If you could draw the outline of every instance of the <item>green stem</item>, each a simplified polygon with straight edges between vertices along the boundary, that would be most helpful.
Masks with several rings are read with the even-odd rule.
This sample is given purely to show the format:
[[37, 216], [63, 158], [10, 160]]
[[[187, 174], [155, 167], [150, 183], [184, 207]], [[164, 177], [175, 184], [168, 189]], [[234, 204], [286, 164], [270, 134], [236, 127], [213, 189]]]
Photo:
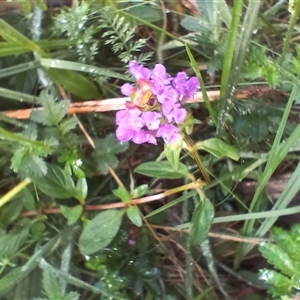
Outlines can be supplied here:
[[[259, 9], [261, 4], [261, 0], [257, 0], [255, 1], [249, 1], [249, 3], [245, 17], [241, 26], [240, 32], [238, 37], [235, 41], [234, 56], [232, 59], [230, 70], [230, 75], [226, 74], [226, 72], [224, 76], [229, 76], [228, 81], [225, 77], [224, 82], [226, 79], [226, 84], [222, 83], [221, 89], [224, 89], [223, 93], [224, 95], [220, 102], [219, 111], [219, 122], [217, 128], [217, 136], [221, 137], [226, 139], [225, 127], [228, 114], [232, 102], [232, 98], [241, 73], [247, 51], [251, 38], [254, 29], [257, 23], [257, 18]], [[233, 2], [237, 5], [238, 1]], [[232, 45], [228, 45], [228, 47], [233, 47]], [[235, 30], [234, 28], [231, 30]]]
[[191, 155], [194, 159], [198, 167], [206, 182], [208, 185], [210, 182], [210, 178], [208, 173], [202, 162], [202, 161], [196, 147], [194, 143], [188, 134], [184, 133], [184, 140], [187, 146], [187, 149]]
[[31, 183], [31, 179], [27, 178], [25, 179], [12, 189], [0, 198], [0, 207], [1, 207], [8, 202], [15, 196], [24, 189], [27, 185]]
[[295, 28], [296, 23], [300, 12], [300, 1], [298, 0], [295, 1], [295, 9], [291, 11], [291, 18], [290, 22], [286, 36], [284, 43], [282, 54], [280, 59], [279, 63], [281, 66], [283, 62], [286, 54], [289, 48], [291, 39], [292, 38], [292, 34]]
[[220, 97], [221, 99], [225, 98], [226, 92], [228, 87], [227, 86], [229, 79], [234, 52], [236, 43], [235, 42], [237, 38], [239, 25], [243, 6], [243, 0], [236, 0], [238, 1], [234, 1], [233, 13], [230, 27], [230, 31], [228, 41], [228, 43], [224, 59], [222, 71], [221, 84]]

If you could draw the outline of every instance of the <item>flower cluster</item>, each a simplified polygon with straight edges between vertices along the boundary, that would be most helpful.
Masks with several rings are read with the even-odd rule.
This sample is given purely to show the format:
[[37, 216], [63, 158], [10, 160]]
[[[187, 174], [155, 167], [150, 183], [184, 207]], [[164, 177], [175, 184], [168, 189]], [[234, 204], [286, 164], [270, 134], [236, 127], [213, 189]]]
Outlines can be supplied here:
[[131, 101], [126, 103], [126, 109], [116, 113], [116, 121], [117, 126], [116, 134], [117, 138], [122, 142], [131, 140], [137, 144], [148, 143], [157, 144], [157, 138], [162, 137], [166, 143], [176, 143], [180, 138], [180, 125], [186, 120], [187, 112], [183, 105], [187, 99], [192, 98], [200, 86], [197, 77], [192, 77], [189, 79], [185, 72], [179, 72], [175, 77], [171, 77], [166, 71], [165, 67], [161, 64], [156, 64], [152, 71], [134, 61], [130, 61], [129, 66], [130, 71], [137, 81], [137, 87], [127, 83], [120, 88], [123, 95], [131, 97]]

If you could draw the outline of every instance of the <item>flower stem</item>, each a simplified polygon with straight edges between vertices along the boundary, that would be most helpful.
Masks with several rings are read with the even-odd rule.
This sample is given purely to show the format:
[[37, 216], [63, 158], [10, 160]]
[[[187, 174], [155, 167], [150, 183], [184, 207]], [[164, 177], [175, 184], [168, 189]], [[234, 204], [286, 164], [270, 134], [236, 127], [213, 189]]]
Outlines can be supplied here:
[[201, 159], [199, 154], [195, 146], [195, 144], [188, 134], [185, 131], [184, 133], [184, 142], [186, 143], [188, 151], [195, 161], [197, 165], [207, 184], [211, 183], [210, 182], [210, 178], [208, 172], [204, 166]]

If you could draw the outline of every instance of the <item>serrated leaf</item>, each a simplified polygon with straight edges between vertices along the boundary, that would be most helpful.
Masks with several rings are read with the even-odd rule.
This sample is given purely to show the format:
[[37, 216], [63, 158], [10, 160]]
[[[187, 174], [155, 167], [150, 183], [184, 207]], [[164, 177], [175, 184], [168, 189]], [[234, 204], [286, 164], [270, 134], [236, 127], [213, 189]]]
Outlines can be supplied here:
[[62, 299], [64, 298], [58, 281], [56, 277], [53, 272], [50, 271], [49, 268], [44, 268], [43, 277], [42, 284], [43, 282], [43, 287], [49, 300]]
[[28, 152], [27, 154], [23, 159], [18, 171], [20, 177], [25, 178], [25, 177], [36, 178], [46, 175], [48, 169], [46, 164], [44, 160], [40, 157], [36, 155], [30, 155]]
[[143, 221], [138, 208], [135, 206], [131, 206], [127, 208], [126, 213], [131, 222], [137, 226], [137, 227], [141, 227], [143, 223]]
[[48, 126], [54, 126], [60, 123], [66, 114], [68, 109], [70, 105], [70, 101], [68, 100], [63, 100], [59, 102], [55, 102], [55, 98], [52, 94], [48, 94], [49, 90], [43, 90], [41, 93], [39, 98], [41, 103], [43, 106], [43, 110], [34, 110], [31, 112], [30, 119], [35, 122]]
[[73, 207], [61, 206], [60, 209], [61, 207], [61, 212], [64, 217], [68, 220], [68, 225], [71, 225], [75, 223], [80, 217], [82, 213], [83, 209], [81, 205], [78, 205]]
[[290, 290], [293, 284], [292, 285], [291, 279], [273, 270], [263, 269], [259, 271], [259, 279], [264, 281], [266, 283], [272, 285], [270, 289], [270, 291], [273, 295], [275, 297], [281, 296], [288, 295], [290, 294]]
[[239, 155], [237, 149], [233, 146], [227, 144], [221, 140], [217, 138], [211, 138], [201, 142], [197, 143], [197, 149], [202, 149], [212, 154], [218, 158], [227, 157], [228, 157], [234, 160], [238, 160], [239, 159]]
[[118, 160], [115, 155], [125, 151], [128, 147], [128, 143], [123, 143], [119, 142], [113, 134], [109, 134], [103, 139], [101, 139], [95, 142], [96, 148], [95, 152], [93, 155], [97, 164], [97, 169], [104, 174], [107, 174], [108, 172], [109, 167], [113, 168], [117, 167], [118, 163]]
[[19, 147], [14, 153], [13, 157], [11, 159], [11, 167], [14, 172], [18, 172], [19, 169], [25, 156], [26, 156], [28, 152], [28, 148], [26, 147]]
[[79, 239], [79, 244], [80, 250], [83, 255], [89, 255], [94, 253], [108, 246], [114, 238], [118, 232], [122, 222], [124, 211], [112, 210], [108, 210], [100, 213], [94, 218], [85, 226], [81, 235]]
[[293, 262], [290, 258], [287, 253], [282, 250], [278, 245], [264, 243], [264, 244], [260, 245], [259, 249], [262, 254], [267, 260], [270, 264], [272, 264], [275, 268], [279, 270], [284, 274], [290, 276], [292, 276], [298, 272], [298, 271]]
[[31, 224], [27, 223], [23, 228], [16, 227], [12, 229], [9, 233], [6, 233], [2, 231], [0, 231], [0, 241], [1, 239], [0, 248], [0, 259], [9, 258], [11, 258], [16, 254], [20, 247], [21, 247], [28, 237]]
[[76, 196], [76, 192], [74, 183], [71, 177], [67, 175], [63, 169], [55, 165], [48, 164], [48, 171], [45, 176], [40, 178], [36, 178], [34, 181], [36, 185], [41, 191], [50, 196], [61, 199], [66, 198], [70, 198]]
[[208, 198], [205, 198], [201, 200], [201, 201], [196, 207], [193, 213], [191, 223], [190, 234], [191, 244], [194, 245], [198, 245], [202, 243], [207, 237], [212, 223], [214, 218], [214, 208], [212, 204]]
[[124, 186], [119, 186], [118, 188], [112, 191], [114, 195], [115, 195], [119, 198], [126, 204], [130, 203], [131, 199], [131, 198], [130, 194]]
[[178, 169], [176, 172], [168, 161], [161, 161], [159, 162], [149, 162], [143, 163], [136, 168], [135, 168], [134, 172], [145, 175], [151, 177], [161, 178], [174, 179], [185, 177], [188, 173], [188, 170], [186, 166], [179, 162]]
[[69, 132], [73, 129], [78, 125], [78, 118], [73, 116], [66, 119], [59, 123], [59, 129], [62, 135], [64, 135]]

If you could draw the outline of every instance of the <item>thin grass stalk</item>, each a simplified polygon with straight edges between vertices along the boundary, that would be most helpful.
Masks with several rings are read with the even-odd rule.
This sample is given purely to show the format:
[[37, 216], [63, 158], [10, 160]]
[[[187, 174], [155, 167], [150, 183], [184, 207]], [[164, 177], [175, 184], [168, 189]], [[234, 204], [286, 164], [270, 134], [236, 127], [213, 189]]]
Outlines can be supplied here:
[[300, 12], [300, 2], [299, 0], [295, 0], [297, 1], [294, 1], [295, 5], [295, 9], [291, 11], [291, 18], [287, 33], [284, 41], [284, 44], [280, 60], [279, 59], [279, 64], [282, 65], [287, 52], [290, 46], [290, 44], [293, 32], [295, 30], [295, 26]]
[[214, 124], [217, 125], [217, 114], [212, 108], [212, 106], [209, 99], [208, 94], [206, 90], [205, 84], [202, 76], [197, 63], [194, 57], [187, 44], [185, 44], [186, 51], [188, 55], [191, 65], [200, 83], [201, 90], [204, 102], [211, 118]]
[[232, 62], [235, 48], [235, 42], [237, 38], [238, 34], [238, 30], [242, 12], [243, 4], [243, 0], [237, 0], [239, 1], [234, 1], [234, 4], [232, 16], [228, 41], [227, 47], [224, 59], [222, 71], [220, 96], [221, 100], [220, 104], [222, 107], [222, 101], [224, 101], [228, 86], [227, 85], [229, 80]]
[[249, 5], [242, 25], [240, 29], [239, 37], [236, 41], [236, 46], [234, 52], [235, 56], [233, 60], [231, 65], [230, 74], [229, 78], [227, 82], [227, 86], [222, 88], [227, 90], [225, 90], [223, 99], [221, 99], [219, 110], [219, 122], [217, 128], [217, 137], [224, 137], [226, 136], [224, 131], [229, 109], [232, 102], [230, 98], [234, 95], [241, 71], [242, 67], [244, 63], [248, 47], [255, 27], [257, 23], [257, 18], [261, 0], [256, 1], [249, 1]]
[[[289, 180], [280, 196], [277, 200], [273, 207], [272, 206], [271, 212], [274, 211], [285, 209], [293, 199], [299, 190], [300, 182], [300, 162], [299, 162], [297, 167], [293, 173], [293, 174]], [[257, 231], [257, 235], [259, 236], [263, 236], [273, 225], [276, 221], [280, 214], [279, 214], [264, 220]]]
[[[289, 99], [287, 104], [280, 124], [268, 158], [267, 163], [254, 195], [249, 209], [253, 213], [257, 208], [257, 203], [260, 196], [268, 181], [278, 166], [282, 161], [285, 157], [289, 149], [285, 149], [287, 145], [292, 146], [288, 141], [281, 145], [279, 143], [282, 137], [285, 126], [295, 97], [298, 92], [299, 88], [295, 85]], [[241, 261], [244, 257], [251, 249], [251, 245], [240, 245], [238, 248], [235, 259], [235, 268], [239, 268], [238, 267]], [[242, 231], [244, 235], [249, 235], [253, 230], [255, 220], [245, 221], [245, 223]], [[294, 134], [298, 130], [298, 126], [288, 140], [293, 142]]]
[[[190, 235], [188, 234], [185, 238], [185, 250], [186, 250], [185, 254], [186, 268], [185, 266], [186, 273], [184, 286], [185, 290], [186, 299], [189, 300], [193, 300], [193, 268], [193, 260], [191, 252], [191, 246]], [[188, 210], [188, 201], [184, 201], [183, 203], [182, 210], [182, 221], [183, 223], [187, 222], [189, 217]]]

